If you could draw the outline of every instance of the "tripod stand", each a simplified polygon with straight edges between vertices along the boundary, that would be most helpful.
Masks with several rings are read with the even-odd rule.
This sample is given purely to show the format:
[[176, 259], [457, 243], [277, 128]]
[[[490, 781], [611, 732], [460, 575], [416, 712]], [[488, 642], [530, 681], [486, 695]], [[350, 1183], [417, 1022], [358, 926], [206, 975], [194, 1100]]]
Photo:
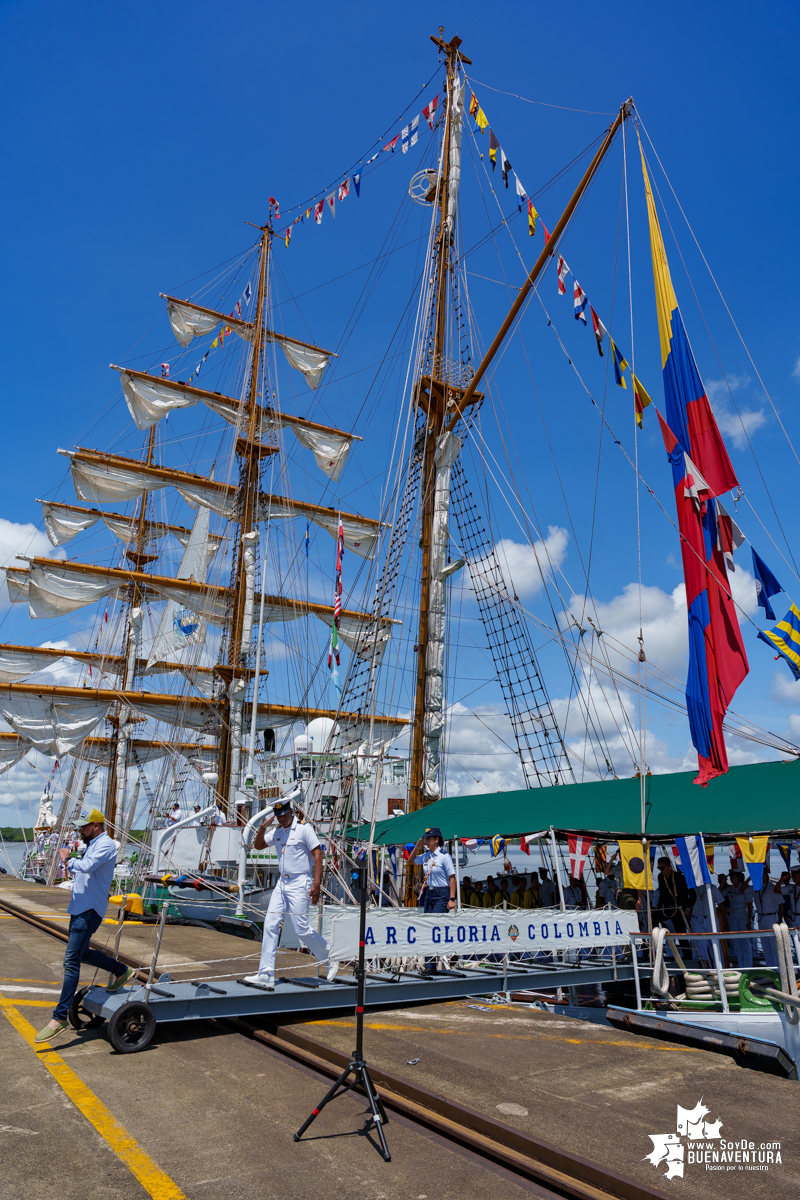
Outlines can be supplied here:
[[304, 1133], [326, 1105], [340, 1093], [356, 1089], [360, 1086], [366, 1094], [372, 1113], [372, 1119], [377, 1130], [383, 1158], [388, 1163], [391, 1159], [383, 1128], [388, 1121], [383, 1105], [371, 1079], [363, 1054], [363, 1027], [365, 976], [365, 945], [367, 890], [367, 872], [365, 866], [358, 866], [358, 886], [360, 890], [360, 913], [358, 965], [357, 969], [356, 1046], [351, 1061], [319, 1104], [294, 1135], [294, 1141], [299, 1141]]

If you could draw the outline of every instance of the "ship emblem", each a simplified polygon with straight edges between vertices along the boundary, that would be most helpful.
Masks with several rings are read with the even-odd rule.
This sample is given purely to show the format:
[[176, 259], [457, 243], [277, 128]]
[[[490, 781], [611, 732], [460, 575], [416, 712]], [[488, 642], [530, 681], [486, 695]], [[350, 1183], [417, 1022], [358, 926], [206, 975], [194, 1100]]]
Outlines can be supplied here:
[[519, 936], [519, 929], [515, 924], [511, 924], [508, 929], [508, 935], [512, 941], [516, 941]]
[[190, 637], [199, 627], [199, 621], [194, 613], [187, 609], [183, 609], [176, 612], [173, 619], [173, 624], [175, 631], [186, 637]]

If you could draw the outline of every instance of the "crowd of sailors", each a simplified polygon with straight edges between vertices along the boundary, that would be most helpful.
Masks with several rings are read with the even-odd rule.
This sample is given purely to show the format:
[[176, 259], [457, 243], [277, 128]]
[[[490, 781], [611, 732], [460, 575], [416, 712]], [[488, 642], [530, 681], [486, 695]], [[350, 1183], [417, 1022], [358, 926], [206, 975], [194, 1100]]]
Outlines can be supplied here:
[[[773, 925], [784, 921], [791, 926], [800, 925], [800, 865], [772, 879], [765, 867], [762, 888], [755, 890], [743, 871], [734, 869], [717, 875], [709, 890], [719, 933], [752, 931], [757, 936], [721, 942], [724, 966], [752, 967], [759, 944], [766, 966], [778, 966], [774, 937], [757, 938], [758, 931], [771, 932]], [[560, 907], [562, 897], [546, 866], [523, 874], [508, 871], [479, 880], [466, 874], [460, 882], [461, 907], [524, 909]], [[657, 861], [658, 872], [649, 896], [649, 917], [653, 927], [660, 925], [679, 935], [713, 933], [706, 888], [689, 888], [683, 875], [665, 855]], [[591, 899], [585, 879], [570, 877], [562, 884], [563, 902], [567, 908], [589, 909], [608, 905], [638, 911], [642, 932], [648, 929], [648, 894], [621, 886], [616, 865], [608, 865], [598, 881], [595, 898]], [[712, 964], [711, 939], [691, 940], [697, 957]]]

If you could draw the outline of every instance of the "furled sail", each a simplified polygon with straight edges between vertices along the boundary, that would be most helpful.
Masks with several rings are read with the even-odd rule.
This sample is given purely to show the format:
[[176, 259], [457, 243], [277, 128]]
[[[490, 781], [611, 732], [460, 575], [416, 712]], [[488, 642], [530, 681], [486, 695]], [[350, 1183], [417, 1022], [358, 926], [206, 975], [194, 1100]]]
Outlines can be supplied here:
[[[186, 742], [138, 739], [130, 738], [127, 742], [129, 760], [132, 764], [137, 761], [142, 766], [165, 757], [178, 754], [196, 765], [204, 767], [215, 765], [218, 753], [218, 747]], [[84, 761], [107, 765], [116, 746], [115, 739], [88, 737], [74, 750], [74, 756]]]
[[[58, 661], [68, 658], [98, 671], [101, 675], [118, 676], [123, 673], [126, 660], [124, 656], [82, 651], [69, 648], [31, 647], [2, 644], [0, 648], [0, 682], [15, 682], [28, 678], [35, 673], [47, 670]], [[149, 667], [145, 659], [138, 658], [135, 667], [137, 673], [149, 676], [178, 673], [184, 676], [204, 695], [212, 695], [216, 678], [211, 668], [187, 665], [174, 662], [163, 662]]]
[[0, 738], [4, 739], [0, 743], [0, 774], [4, 773], [22, 759], [32, 747], [25, 741], [15, 734], [0, 734]]
[[71, 564], [63, 564], [48, 560], [32, 563], [29, 572], [28, 599], [30, 617], [39, 619], [61, 617], [106, 597], [123, 595], [120, 589], [126, 586], [124, 579], [108, 579], [99, 568], [97, 577], [73, 571]]
[[19, 568], [5, 567], [7, 589], [10, 603], [28, 603], [29, 571], [25, 568]]
[[331, 508], [324, 508], [278, 496], [262, 496], [260, 515], [261, 519], [306, 517], [327, 531], [335, 540], [338, 535], [338, 528], [340, 516], [343, 528], [345, 547], [361, 557], [373, 558], [382, 526], [380, 521], [340, 512]]
[[[253, 341], [255, 325], [176, 298], [161, 294], [168, 303], [168, 314], [174, 334], [181, 346], [187, 347], [195, 337], [212, 333], [221, 323], [245, 340]], [[279, 344], [290, 366], [303, 374], [310, 389], [315, 391], [331, 358], [337, 356], [332, 352], [273, 331], [266, 331], [265, 340]]]
[[[92, 528], [100, 519], [123, 544], [132, 544], [139, 535], [139, 519], [135, 516], [104, 512], [97, 509], [88, 509], [59, 502], [38, 501], [41, 505], [48, 538], [54, 546], [62, 546], [68, 543], [78, 534]], [[187, 544], [191, 532], [188, 528], [162, 523], [146, 521], [142, 529], [143, 541], [148, 543], [171, 533], [183, 546]], [[210, 535], [208, 542], [209, 561], [213, 558], [224, 539], [220, 535]]]
[[[170, 598], [164, 610], [148, 657], [148, 667], [165, 660], [188, 647], [204, 643], [206, 634], [207, 622], [192, 603], [188, 607], [175, 598]], [[207, 548], [209, 532], [210, 510], [200, 506], [192, 532], [185, 549], [177, 573], [177, 578], [205, 584], [207, 567]]]
[[255, 329], [255, 325], [231, 316], [227, 316], [210, 309], [161, 294], [168, 302], [168, 316], [177, 341], [184, 347], [188, 346], [195, 337], [209, 334], [223, 324], [245, 340], [252, 341]]
[[201, 476], [165, 468], [155, 467], [119, 456], [98, 454], [87, 451], [59, 451], [70, 457], [72, 478], [76, 493], [80, 499], [94, 503], [111, 503], [138, 499], [145, 490], [152, 491], [174, 486], [191, 507], [205, 506], [227, 520], [234, 520], [236, 513], [237, 489], [232, 485], [211, 481]]
[[0, 714], [17, 734], [45, 755], [58, 758], [71, 751], [105, 719], [114, 696], [113, 692], [108, 693], [108, 699], [97, 699], [97, 693], [90, 693], [87, 697], [58, 695], [53, 688], [43, 689], [39, 695], [34, 689], [10, 692], [7, 687], [0, 689]]
[[[195, 406], [200, 401], [241, 433], [247, 421], [247, 406], [232, 398], [185, 385], [178, 381], [166, 380], [111, 365], [112, 369], [120, 371], [122, 388], [131, 415], [138, 429], [144, 430], [156, 423], [171, 410]], [[317, 423], [280, 414], [269, 408], [258, 408], [256, 423], [256, 438], [264, 442], [273, 428], [290, 428], [305, 448], [311, 450], [320, 469], [334, 481], [339, 481], [355, 436]]]

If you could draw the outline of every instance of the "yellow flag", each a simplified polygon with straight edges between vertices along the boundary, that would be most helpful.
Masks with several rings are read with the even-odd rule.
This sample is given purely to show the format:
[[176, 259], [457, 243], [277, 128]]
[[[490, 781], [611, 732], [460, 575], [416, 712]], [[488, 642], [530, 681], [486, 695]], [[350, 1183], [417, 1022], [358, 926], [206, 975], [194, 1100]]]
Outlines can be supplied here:
[[480, 107], [475, 115], [475, 120], [482, 134], [489, 125], [488, 119]]
[[619, 847], [623, 870], [623, 887], [639, 890], [652, 890], [652, 880], [649, 862], [649, 841], [643, 846], [641, 841], [619, 842]]
[[744, 862], [747, 863], [764, 863], [769, 839], [767, 835], [763, 835], [750, 838], [744, 837], [736, 839]]
[[635, 413], [638, 426], [642, 428], [642, 419], [644, 409], [652, 403], [651, 398], [637, 377], [633, 374], [634, 393], [635, 401]]

